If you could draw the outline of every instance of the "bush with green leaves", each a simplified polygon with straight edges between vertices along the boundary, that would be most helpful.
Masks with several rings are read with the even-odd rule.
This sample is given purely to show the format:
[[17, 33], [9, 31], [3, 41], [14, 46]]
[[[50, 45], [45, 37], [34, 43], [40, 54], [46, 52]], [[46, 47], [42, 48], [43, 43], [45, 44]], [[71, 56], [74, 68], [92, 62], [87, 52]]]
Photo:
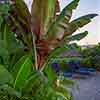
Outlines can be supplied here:
[[68, 79], [63, 78], [65, 77], [57, 76], [52, 70], [50, 66], [46, 67], [43, 72], [37, 71], [36, 70], [32, 68], [32, 57], [29, 55], [25, 55], [16, 63], [10, 73], [3, 65], [0, 65], [0, 94], [1, 100], [57, 100], [60, 96], [61, 100], [71, 100], [71, 96], [68, 90], [67, 91], [68, 85], [73, 87], [74, 83], [74, 82]]
[[93, 46], [95, 47], [84, 49], [82, 52], [83, 58], [84, 58], [82, 62], [83, 64], [89, 67], [93, 67], [99, 70], [100, 70], [100, 45], [99, 44], [97, 45]]

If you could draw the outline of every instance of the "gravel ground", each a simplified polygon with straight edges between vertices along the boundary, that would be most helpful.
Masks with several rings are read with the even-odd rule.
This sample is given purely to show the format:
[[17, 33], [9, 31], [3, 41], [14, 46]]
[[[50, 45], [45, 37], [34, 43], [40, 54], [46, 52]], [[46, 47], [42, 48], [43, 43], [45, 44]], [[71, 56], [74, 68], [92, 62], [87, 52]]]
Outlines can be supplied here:
[[76, 82], [79, 86], [79, 90], [76, 91], [75, 89], [73, 92], [74, 100], [100, 100], [100, 72], [97, 72], [96, 74], [92, 76], [88, 76], [87, 78], [83, 79], [75, 79]]

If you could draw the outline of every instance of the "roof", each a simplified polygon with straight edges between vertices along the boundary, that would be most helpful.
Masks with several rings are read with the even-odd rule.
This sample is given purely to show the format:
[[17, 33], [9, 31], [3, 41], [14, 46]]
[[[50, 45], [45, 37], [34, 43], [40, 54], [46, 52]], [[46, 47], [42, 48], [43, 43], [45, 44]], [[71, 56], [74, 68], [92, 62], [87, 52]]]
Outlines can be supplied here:
[[74, 50], [69, 50], [71, 51], [66, 51], [59, 56], [61, 57], [81, 57], [82, 56], [78, 51]]

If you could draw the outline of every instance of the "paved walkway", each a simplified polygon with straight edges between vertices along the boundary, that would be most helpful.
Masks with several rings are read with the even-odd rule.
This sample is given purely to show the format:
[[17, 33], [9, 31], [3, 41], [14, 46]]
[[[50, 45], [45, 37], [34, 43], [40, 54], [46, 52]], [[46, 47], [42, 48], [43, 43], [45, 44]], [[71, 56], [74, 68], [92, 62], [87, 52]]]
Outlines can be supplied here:
[[90, 76], [85, 79], [76, 79], [76, 81], [79, 86], [79, 90], [75, 91], [73, 91], [74, 99], [75, 100], [100, 100], [100, 72], [96, 72], [98, 73], [94, 76]]

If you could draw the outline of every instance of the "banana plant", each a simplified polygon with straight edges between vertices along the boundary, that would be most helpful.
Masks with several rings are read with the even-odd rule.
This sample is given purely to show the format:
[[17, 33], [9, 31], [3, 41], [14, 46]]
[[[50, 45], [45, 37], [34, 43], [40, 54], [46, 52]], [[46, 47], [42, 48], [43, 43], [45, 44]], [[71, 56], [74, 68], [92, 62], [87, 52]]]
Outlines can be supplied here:
[[[67, 50], [70, 50], [70, 47], [66, 45], [71, 41], [78, 40], [78, 41], [86, 36], [89, 33], [86, 31], [73, 36], [73, 34], [77, 29], [82, 27], [90, 22], [91, 22], [92, 17], [93, 18], [98, 15], [96, 14], [89, 14], [76, 19], [72, 21], [70, 21], [73, 12], [77, 7], [80, 0], [74, 0], [69, 4], [60, 12], [59, 1], [57, 0], [33, 0], [33, 3], [31, 9], [31, 14], [29, 11], [24, 1], [22, 0], [10, 0], [10, 8], [7, 14], [2, 12], [1, 14], [3, 17], [5, 22], [12, 32], [15, 33], [16, 39], [18, 41], [22, 41], [20, 42], [24, 44], [23, 50], [27, 52], [27, 54], [31, 54], [32, 58], [31, 61], [29, 57], [23, 56], [19, 62], [13, 67], [11, 71], [10, 71], [13, 77], [12, 81], [9, 83], [11, 87], [6, 86], [2, 87], [8, 91], [8, 92], [14, 89], [15, 90], [13, 95], [17, 95], [17, 97], [23, 99], [27, 100], [31, 100], [31, 99], [27, 97], [34, 96], [35, 100], [40, 99], [38, 100], [43, 100], [47, 96], [47, 100], [51, 99], [50, 100], [56, 100], [58, 98], [54, 95], [59, 96], [65, 100], [70, 100], [70, 96], [65, 86], [62, 85], [64, 79], [60, 79], [51, 69], [49, 65], [51, 59], [57, 56], [63, 52]], [[37, 79], [37, 74], [34, 74], [34, 70], [40, 73], [38, 77]], [[27, 89], [31, 89], [31, 93], [27, 94]], [[33, 66], [33, 71], [31, 74], [31, 70]], [[68, 82], [69, 81], [65, 81], [65, 83], [67, 84]], [[27, 87], [32, 85], [32, 87], [28, 88]], [[46, 93], [48, 93], [48, 95], [44, 95]], [[53, 99], [51, 97], [55, 97]], [[14, 98], [10, 98], [12, 99], [14, 100]], [[4, 83], [7, 84], [8, 82]], [[36, 92], [33, 91], [35, 90]]]
[[[48, 58], [50, 58], [49, 55], [50, 57], [55, 50], [63, 48], [67, 43], [67, 41], [69, 42], [74, 40], [74, 38], [67, 40], [67, 36], [68, 38], [74, 35], [71, 35], [78, 29], [91, 22], [91, 19], [98, 15], [96, 14], [89, 14], [76, 19], [72, 21], [70, 21], [73, 11], [74, 10], [76, 9], [80, 0], [74, 0], [69, 4], [60, 12], [59, 1], [57, 0], [42, 0], [40, 4], [40, 0], [34, 0], [31, 9], [31, 14], [29, 11], [26, 5], [23, 0], [10, 0], [11, 2], [11, 8], [9, 12], [5, 17], [5, 19], [12, 31], [16, 33], [17, 38], [22, 41], [22, 42], [27, 49], [28, 52], [33, 52], [33, 59], [35, 60], [34, 67], [37, 69], [43, 69], [46, 64], [44, 63], [48, 62]], [[87, 32], [83, 32], [81, 38], [85, 37], [86, 35]], [[75, 37], [75, 40], [79, 40], [81, 39], [76, 39]], [[63, 44], [63, 45], [60, 44], [64, 43]], [[84, 33], [85, 35], [83, 35]]]

